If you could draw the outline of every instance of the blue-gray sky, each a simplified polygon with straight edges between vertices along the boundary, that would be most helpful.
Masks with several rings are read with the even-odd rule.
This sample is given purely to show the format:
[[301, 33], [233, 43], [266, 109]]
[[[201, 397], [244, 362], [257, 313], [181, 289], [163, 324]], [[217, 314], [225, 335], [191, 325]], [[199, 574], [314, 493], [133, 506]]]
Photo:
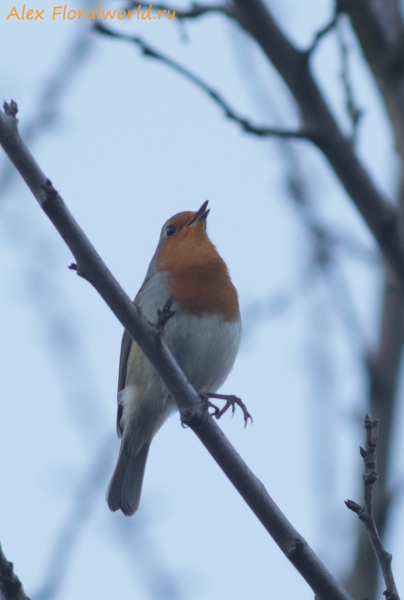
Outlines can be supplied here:
[[[248, 335], [222, 392], [242, 396], [255, 421], [244, 430], [241, 414], [221, 419], [223, 430], [298, 530], [340, 576], [349, 563], [355, 518], [342, 504], [348, 496], [359, 501], [361, 424], [354, 417], [365, 412], [366, 384], [361, 368], [361, 348], [376, 341], [381, 282], [376, 260], [365, 261], [337, 248], [337, 282], [311, 272], [311, 239], [285, 187], [286, 156], [276, 140], [264, 141], [241, 132], [202, 92], [163, 65], [142, 56], [134, 46], [88, 33], [91, 38], [81, 65], [72, 74], [56, 105], [53, 123], [41, 131], [30, 144], [35, 157], [116, 277], [132, 297], [138, 292], [164, 221], [180, 210], [196, 210], [205, 199], [210, 199], [209, 234], [227, 263], [238, 292]], [[89, 285], [67, 269], [73, 258], [18, 176], [0, 195], [0, 329], [1, 333], [0, 506], [0, 540], [30, 596], [37, 596], [55, 552], [54, 544], [72, 511], [80, 520], [68, 519], [67, 531], [80, 529], [57, 594], [58, 599], [172, 598], [189, 600], [294, 597], [310, 600], [312, 592], [269, 537], [190, 430], [184, 430], [174, 415], [156, 436], [151, 449], [139, 514], [129, 521], [109, 512], [103, 496], [119, 444], [114, 440], [117, 373], [122, 327]], [[256, 46], [232, 23], [219, 16], [209, 16], [180, 27], [172, 21], [110, 25], [141, 36], [194, 71], [222, 93], [235, 109], [257, 123], [291, 127], [298, 124], [292, 101], [280, 79]], [[6, 18], [14, 4], [3, 0], [0, 17], [3, 57], [0, 65], [1, 99], [18, 101], [21, 131], [28, 122], [38, 126], [42, 92], [50, 78], [60, 74], [66, 56], [87, 27], [87, 22], [51, 20], [53, 2], [45, 0], [31, 8], [45, 9], [45, 21], [26, 22]], [[396, 168], [391, 132], [373, 83], [346, 22], [340, 27], [348, 45], [356, 101], [366, 111], [359, 131], [358, 150], [377, 185], [390, 197], [394, 197]], [[373, 239], [319, 152], [306, 142], [292, 142], [291, 146], [316, 216], [339, 237], [352, 238], [377, 258]], [[309, 45], [314, 34], [332, 15], [332, 2], [286, 0], [271, 7], [289, 36], [301, 47]], [[349, 131], [340, 76], [341, 65], [335, 34], [330, 34], [319, 46], [313, 65], [322, 89], [345, 130]], [[394, 565], [403, 563], [404, 514], [398, 501], [388, 549], [394, 552]], [[342, 309], [340, 280], [344, 281], [364, 339], [354, 338]], [[278, 296], [291, 298], [288, 308], [269, 318], [264, 306]], [[399, 435], [392, 481], [399, 481], [404, 466]], [[92, 495], [87, 473], [93, 473], [97, 456], [102, 467]], [[70, 9], [88, 8], [92, 4], [69, 2]], [[404, 587], [404, 574], [396, 568], [397, 585]], [[397, 430], [403, 421], [402, 412], [397, 418]], [[0, 170], [7, 162], [0, 156]]]

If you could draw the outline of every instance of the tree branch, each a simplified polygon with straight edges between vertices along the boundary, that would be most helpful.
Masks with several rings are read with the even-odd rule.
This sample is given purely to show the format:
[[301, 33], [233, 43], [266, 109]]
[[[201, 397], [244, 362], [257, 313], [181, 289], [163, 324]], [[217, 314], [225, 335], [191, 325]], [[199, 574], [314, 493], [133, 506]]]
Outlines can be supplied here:
[[392, 555], [387, 552], [383, 547], [375, 522], [373, 512], [373, 487], [377, 480], [376, 465], [377, 433], [377, 429], [379, 421], [378, 417], [374, 418], [367, 414], [365, 418], [366, 440], [366, 449], [360, 448], [361, 457], [364, 459], [365, 469], [363, 477], [364, 483], [364, 506], [359, 505], [353, 501], [349, 500], [345, 501], [346, 506], [358, 515], [359, 519], [365, 524], [373, 549], [381, 569], [386, 588], [383, 594], [387, 600], [400, 600], [398, 592], [395, 583], [391, 566], [392, 560]]
[[288, 130], [253, 125], [250, 121], [237, 114], [223, 98], [220, 94], [200, 78], [189, 70], [152, 47], [141, 38], [137, 36], [132, 36], [116, 32], [102, 24], [97, 22], [93, 26], [96, 31], [102, 34], [118, 39], [130, 42], [138, 46], [146, 57], [153, 58], [165, 64], [175, 71], [183, 76], [194, 84], [211, 98], [216, 104], [222, 108], [227, 118], [239, 124], [245, 132], [261, 137], [270, 137], [304, 139], [310, 139], [310, 134], [308, 131]]
[[21, 582], [15, 574], [13, 568], [13, 564], [6, 559], [0, 544], [0, 597], [5, 600], [30, 600], [25, 594]]
[[43, 210], [55, 226], [74, 255], [77, 263], [78, 273], [92, 284], [142, 350], [162, 379], [177, 403], [182, 422], [191, 428], [201, 441], [283, 552], [307, 582], [320, 600], [352, 600], [348, 593], [338, 584], [307, 543], [289, 522], [274, 502], [259, 479], [254, 475], [204, 408], [200, 397], [184, 376], [155, 327], [146, 320], [138, 307], [134, 305], [107, 268], [67, 208], [60, 196], [41, 170], [19, 136], [16, 117], [17, 105], [13, 102], [9, 105], [5, 102], [5, 112], [0, 111], [0, 143], [34, 195]]
[[308, 56], [311, 56], [317, 48], [318, 45], [323, 38], [325, 36], [331, 31], [335, 29], [338, 24], [338, 20], [340, 15], [348, 10], [353, 0], [335, 0], [333, 16], [327, 24], [316, 33], [311, 44], [306, 52]]
[[[231, 2], [227, 2], [220, 5], [204, 5], [196, 3], [191, 4], [190, 8], [186, 9], [175, 8], [171, 5], [162, 3], [153, 3], [152, 9], [157, 11], [162, 10], [170, 11], [171, 13], [175, 12], [176, 18], [180, 20], [195, 19], [205, 15], [214, 13], [219, 14], [224, 14], [230, 17], [233, 17], [233, 8]], [[134, 0], [129, 4], [130, 8], [139, 6], [138, 0]]]
[[391, 120], [397, 150], [403, 164], [404, 162], [404, 25], [399, 0], [385, 0], [381, 3], [367, 0], [357, 0], [352, 3], [347, 12], [363, 53], [364, 57], [373, 73]]
[[350, 77], [348, 54], [348, 48], [343, 36], [341, 28], [337, 26], [337, 37], [341, 58], [341, 78], [344, 90], [346, 108], [352, 127], [352, 140], [354, 145], [357, 139], [358, 127], [364, 111], [360, 108], [356, 106], [354, 96], [352, 83]]
[[[397, 393], [404, 339], [404, 319], [403, 288], [388, 264], [385, 269], [385, 276], [384, 293], [378, 347], [376, 351], [368, 356], [369, 400], [369, 410], [374, 414], [380, 414], [382, 418], [378, 430], [378, 484], [374, 491], [373, 508], [374, 515], [378, 530], [382, 539], [387, 526], [391, 496], [388, 486], [389, 470], [392, 448], [391, 439], [398, 398]], [[378, 592], [378, 572], [376, 558], [371, 546], [365, 529], [360, 526], [354, 564], [345, 584], [347, 588], [354, 597], [363, 594], [371, 600], [376, 600]]]
[[374, 235], [382, 251], [402, 282], [404, 282], [404, 237], [397, 208], [386, 200], [375, 186], [364, 167], [357, 157], [351, 140], [346, 138], [341, 132], [310, 71], [307, 52], [301, 52], [294, 47], [277, 25], [267, 7], [262, 0], [233, 0], [236, 8], [235, 16], [241, 27], [253, 37], [276, 68], [288, 86], [298, 105], [302, 116], [303, 130], [310, 132], [310, 138], [324, 154], [342, 184], [350, 196]]
[[311, 44], [306, 52], [310, 57], [314, 53], [318, 46], [321, 40], [330, 32], [335, 29], [338, 21], [339, 14], [336, 9], [333, 16], [327, 24], [322, 28], [318, 31], [316, 33]]

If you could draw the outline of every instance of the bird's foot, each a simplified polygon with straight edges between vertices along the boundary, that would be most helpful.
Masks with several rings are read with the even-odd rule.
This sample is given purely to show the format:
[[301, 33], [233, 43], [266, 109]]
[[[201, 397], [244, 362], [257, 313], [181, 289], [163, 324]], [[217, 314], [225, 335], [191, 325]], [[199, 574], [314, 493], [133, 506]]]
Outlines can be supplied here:
[[155, 326], [159, 336], [161, 336], [164, 332], [165, 327], [167, 323], [174, 315], [176, 311], [171, 309], [173, 302], [172, 297], [169, 297], [165, 303], [163, 308], [157, 310], [158, 318], [157, 322]]
[[[235, 411], [236, 405], [240, 407], [243, 413], [244, 417], [245, 427], [247, 424], [249, 419], [253, 421], [252, 417], [248, 411], [247, 408], [240, 398], [234, 395], [229, 395], [210, 393], [202, 393], [201, 396], [203, 400], [206, 404], [208, 408], [213, 408], [213, 412], [209, 413], [217, 419], [220, 419], [223, 414], [231, 407], [232, 409], [232, 416]], [[211, 402], [210, 402], [209, 398], [225, 400], [226, 402], [222, 409], [221, 409]]]

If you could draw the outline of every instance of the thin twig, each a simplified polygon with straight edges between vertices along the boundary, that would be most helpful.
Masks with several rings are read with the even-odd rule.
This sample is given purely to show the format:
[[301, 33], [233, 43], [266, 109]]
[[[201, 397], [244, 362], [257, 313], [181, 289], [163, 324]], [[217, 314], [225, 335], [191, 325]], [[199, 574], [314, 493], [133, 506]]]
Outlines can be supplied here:
[[361, 119], [364, 113], [363, 109], [356, 106], [350, 74], [349, 61], [349, 55], [348, 48], [343, 35], [341, 27], [337, 27], [337, 38], [341, 56], [341, 78], [345, 95], [346, 108], [352, 127], [352, 140], [355, 145], [357, 139], [358, 127]]
[[[190, 7], [186, 9], [176, 8], [171, 5], [163, 3], [153, 3], [152, 10], [159, 11], [164, 11], [162, 10], [170, 11], [172, 15], [175, 12], [176, 19], [182, 20], [191, 19], [195, 19], [210, 13], [223, 14], [230, 17], [233, 17], [234, 9], [231, 3], [226, 3], [219, 5], [204, 5], [196, 3], [192, 3]], [[134, 0], [128, 4], [128, 8], [137, 7], [139, 3], [138, 0]]]
[[91, 283], [142, 350], [161, 378], [177, 403], [182, 422], [191, 428], [201, 441], [283, 552], [307, 582], [320, 600], [352, 600], [351, 596], [340, 586], [306, 542], [289, 522], [269, 495], [262, 483], [250, 470], [204, 407], [199, 395], [186, 379], [163, 340], [156, 339], [155, 328], [145, 318], [138, 307], [134, 305], [108, 269], [67, 208], [60, 196], [41, 170], [20, 137], [15, 116], [16, 104], [5, 104], [5, 112], [0, 111], [0, 143], [25, 181], [45, 213], [54, 225], [74, 255], [79, 273]]
[[29, 600], [24, 591], [21, 583], [19, 579], [15, 574], [13, 568], [13, 564], [7, 560], [0, 545], [0, 597], [5, 600]]
[[234, 121], [240, 125], [245, 132], [261, 137], [270, 137], [304, 139], [311, 139], [309, 131], [303, 130], [287, 130], [255, 125], [248, 120], [236, 113], [218, 92], [191, 71], [152, 47], [138, 36], [133, 36], [122, 33], [115, 32], [101, 23], [95, 23], [93, 27], [99, 33], [118, 39], [130, 42], [138, 46], [146, 57], [153, 58], [165, 64], [175, 71], [183, 76], [194, 84], [205, 93], [218, 105], [222, 108], [227, 118]]
[[335, 11], [333, 16], [329, 22], [322, 28], [316, 33], [310, 46], [306, 51], [308, 58], [312, 55], [317, 48], [321, 40], [330, 32], [336, 27], [338, 20], [339, 15], [337, 11]]
[[333, 16], [329, 22], [314, 35], [313, 41], [311, 45], [306, 52], [307, 56], [311, 56], [311, 55], [316, 49], [318, 45], [322, 38], [335, 28], [338, 24], [338, 20], [340, 15], [348, 11], [352, 3], [351, 0], [335, 0], [334, 12]]
[[360, 447], [360, 453], [364, 460], [365, 468], [363, 477], [364, 481], [364, 506], [361, 506], [355, 502], [350, 500], [345, 501], [346, 506], [358, 515], [359, 519], [365, 524], [371, 543], [381, 569], [386, 588], [383, 594], [387, 600], [400, 600], [394, 579], [391, 563], [392, 563], [392, 555], [384, 549], [375, 523], [373, 512], [373, 487], [377, 480], [376, 465], [377, 433], [379, 418], [366, 414], [365, 420], [366, 438], [366, 449]]

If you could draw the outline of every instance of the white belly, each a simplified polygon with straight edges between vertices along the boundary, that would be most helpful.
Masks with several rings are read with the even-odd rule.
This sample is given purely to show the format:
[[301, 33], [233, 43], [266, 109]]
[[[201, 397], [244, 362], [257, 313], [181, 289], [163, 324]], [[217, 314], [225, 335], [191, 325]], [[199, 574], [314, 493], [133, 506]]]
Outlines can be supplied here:
[[[181, 314], [179, 310], [166, 325], [164, 339], [184, 373], [197, 392], [216, 392], [224, 382], [233, 366], [239, 346], [241, 333], [241, 323], [240, 318], [232, 322], [227, 322], [218, 316], [210, 315], [199, 317]], [[177, 407], [162, 380], [136, 344], [132, 342], [128, 365], [125, 388], [120, 394], [120, 401], [123, 405], [122, 423], [126, 434], [130, 434], [134, 454], [138, 451], [146, 441], [152, 438], [167, 418]]]
[[214, 315], [192, 316], [179, 312], [167, 323], [164, 339], [189, 381], [198, 392], [216, 392], [224, 382], [232, 368], [239, 348], [241, 329], [241, 323], [240, 318], [234, 321], [226, 321], [220, 316]]

